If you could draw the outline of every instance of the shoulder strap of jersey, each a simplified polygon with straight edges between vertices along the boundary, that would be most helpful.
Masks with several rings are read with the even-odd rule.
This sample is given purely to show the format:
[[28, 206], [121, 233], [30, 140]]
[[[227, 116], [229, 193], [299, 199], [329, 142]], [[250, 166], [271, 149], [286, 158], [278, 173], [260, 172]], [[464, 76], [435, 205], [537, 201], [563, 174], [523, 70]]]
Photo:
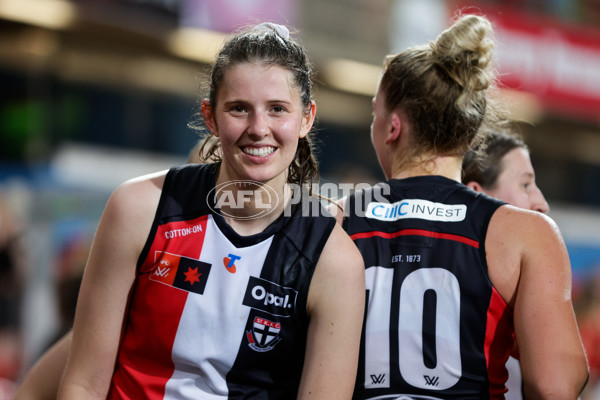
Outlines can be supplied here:
[[172, 220], [184, 217], [189, 218], [206, 213], [209, 208], [209, 204], [207, 198], [210, 188], [214, 187], [217, 166], [213, 164], [190, 164], [171, 168], [167, 173], [163, 186], [159, 202], [150, 232], [144, 247], [138, 259], [137, 267], [140, 268], [145, 259], [152, 244], [159, 225]]

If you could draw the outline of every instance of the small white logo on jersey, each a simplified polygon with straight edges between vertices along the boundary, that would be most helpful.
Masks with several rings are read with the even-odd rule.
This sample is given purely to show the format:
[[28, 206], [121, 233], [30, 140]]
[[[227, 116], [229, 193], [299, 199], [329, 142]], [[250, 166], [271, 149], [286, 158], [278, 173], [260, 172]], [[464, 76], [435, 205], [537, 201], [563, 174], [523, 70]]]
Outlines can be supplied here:
[[154, 273], [154, 274], [158, 276], [163, 277], [167, 276], [169, 274], [170, 268], [164, 267], [166, 268], [160, 268], [162, 267], [158, 266]]
[[181, 237], [186, 237], [186, 236], [199, 233], [203, 231], [202, 228], [201, 224], [198, 224], [193, 226], [179, 229], [175, 229], [167, 231], [164, 234], [167, 239], [171, 239]]
[[292, 308], [292, 304], [289, 302], [289, 295], [282, 296], [278, 296], [274, 294], [267, 291], [264, 287], [260, 286], [255, 286], [251, 291], [253, 298], [259, 301], [264, 301], [263, 305], [274, 305], [278, 307], [288, 308]]
[[410, 218], [434, 221], [456, 222], [465, 220], [467, 206], [463, 204], [454, 204], [450, 205], [432, 202], [420, 199], [406, 199], [401, 201], [393, 203], [383, 203], [375, 202], [369, 203], [366, 214], [367, 218], [385, 221], [393, 221]]

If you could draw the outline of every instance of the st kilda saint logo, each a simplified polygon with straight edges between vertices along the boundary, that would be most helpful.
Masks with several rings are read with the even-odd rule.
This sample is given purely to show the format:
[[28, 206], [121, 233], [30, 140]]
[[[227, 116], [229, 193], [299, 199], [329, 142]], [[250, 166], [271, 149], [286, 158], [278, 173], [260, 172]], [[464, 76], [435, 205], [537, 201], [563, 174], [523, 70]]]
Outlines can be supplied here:
[[251, 349], [258, 352], [265, 352], [274, 348], [277, 343], [282, 339], [278, 336], [282, 325], [278, 322], [271, 321], [260, 317], [254, 317], [252, 330], [247, 331], [248, 344]]

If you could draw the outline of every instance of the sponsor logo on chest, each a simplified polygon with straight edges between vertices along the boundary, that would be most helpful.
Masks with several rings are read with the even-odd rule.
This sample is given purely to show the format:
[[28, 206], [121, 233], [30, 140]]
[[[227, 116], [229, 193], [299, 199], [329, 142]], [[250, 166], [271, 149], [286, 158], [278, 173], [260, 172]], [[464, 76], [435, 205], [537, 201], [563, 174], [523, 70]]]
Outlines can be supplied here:
[[233, 274], [237, 271], [237, 268], [235, 262], [241, 259], [241, 257], [231, 253], [229, 253], [228, 256], [223, 258], [223, 263], [227, 271]]
[[287, 317], [293, 316], [295, 309], [297, 293], [294, 289], [281, 286], [269, 281], [251, 276], [249, 280], [245, 295], [243, 300], [243, 304], [252, 308], [266, 312], [272, 315]]

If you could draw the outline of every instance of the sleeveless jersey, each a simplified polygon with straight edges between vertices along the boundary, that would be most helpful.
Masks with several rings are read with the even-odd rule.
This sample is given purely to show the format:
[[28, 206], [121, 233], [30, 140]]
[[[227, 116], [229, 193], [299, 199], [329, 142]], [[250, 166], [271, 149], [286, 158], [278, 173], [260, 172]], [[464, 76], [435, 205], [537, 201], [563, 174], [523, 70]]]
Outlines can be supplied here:
[[504, 203], [473, 191], [459, 183], [440, 176], [428, 176], [388, 181], [388, 192], [379, 190], [387, 184], [356, 193], [348, 199], [344, 227], [363, 255], [366, 271], [367, 302], [355, 399], [502, 399], [507, 375], [505, 365], [514, 341], [512, 313], [489, 281], [484, 245], [488, 224], [494, 211]]
[[214, 209], [214, 201], [209, 194], [215, 186], [216, 166], [208, 164], [177, 167], [167, 173], [156, 214], [148, 240], [139, 258], [137, 274], [132, 293], [109, 396], [114, 399], [296, 399], [303, 364], [308, 323], [306, 304], [310, 281], [321, 252], [335, 224], [335, 219], [326, 216], [302, 217], [298, 211], [289, 217], [281, 217], [262, 232], [251, 236], [239, 236]]

